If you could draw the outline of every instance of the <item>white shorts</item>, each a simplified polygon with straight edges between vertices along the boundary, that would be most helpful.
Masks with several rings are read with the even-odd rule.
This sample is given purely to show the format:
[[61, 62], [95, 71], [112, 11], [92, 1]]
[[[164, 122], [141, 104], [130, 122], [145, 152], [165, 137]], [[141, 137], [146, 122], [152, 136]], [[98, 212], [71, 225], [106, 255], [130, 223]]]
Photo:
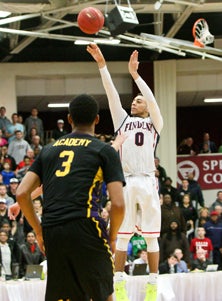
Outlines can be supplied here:
[[126, 186], [124, 188], [125, 210], [125, 216], [122, 224], [120, 228], [118, 233], [118, 237], [126, 238], [130, 238], [135, 231], [135, 226], [141, 229], [143, 237], [160, 237], [161, 217], [160, 201], [158, 191], [158, 185], [155, 176], [140, 176], [129, 176], [125, 177], [126, 182]]

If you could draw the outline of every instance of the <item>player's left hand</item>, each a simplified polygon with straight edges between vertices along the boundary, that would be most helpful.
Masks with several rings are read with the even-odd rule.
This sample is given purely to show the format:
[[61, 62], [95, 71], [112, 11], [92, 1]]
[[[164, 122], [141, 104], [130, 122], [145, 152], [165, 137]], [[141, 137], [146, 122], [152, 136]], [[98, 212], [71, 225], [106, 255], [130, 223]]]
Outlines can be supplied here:
[[136, 74], [137, 74], [138, 69], [139, 65], [138, 56], [138, 51], [136, 50], [134, 50], [130, 57], [129, 63], [128, 64], [128, 68], [129, 72], [132, 76]]

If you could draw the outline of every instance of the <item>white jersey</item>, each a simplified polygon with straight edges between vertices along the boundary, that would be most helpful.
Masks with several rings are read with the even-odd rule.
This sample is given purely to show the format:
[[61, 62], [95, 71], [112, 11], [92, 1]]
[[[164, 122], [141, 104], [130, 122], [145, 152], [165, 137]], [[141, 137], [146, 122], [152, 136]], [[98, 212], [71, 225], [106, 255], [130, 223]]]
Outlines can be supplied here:
[[163, 126], [163, 120], [157, 103], [150, 89], [140, 76], [136, 81], [135, 81], [140, 91], [147, 101], [150, 117], [145, 118], [135, 117], [130, 117], [122, 107], [118, 93], [113, 83], [110, 75], [106, 67], [100, 69], [103, 84], [108, 98], [110, 110], [114, 126], [114, 130], [126, 135], [127, 137], [120, 149], [120, 155], [125, 176], [132, 175], [146, 175], [154, 172], [156, 168], [154, 162], [154, 154], [160, 132]]

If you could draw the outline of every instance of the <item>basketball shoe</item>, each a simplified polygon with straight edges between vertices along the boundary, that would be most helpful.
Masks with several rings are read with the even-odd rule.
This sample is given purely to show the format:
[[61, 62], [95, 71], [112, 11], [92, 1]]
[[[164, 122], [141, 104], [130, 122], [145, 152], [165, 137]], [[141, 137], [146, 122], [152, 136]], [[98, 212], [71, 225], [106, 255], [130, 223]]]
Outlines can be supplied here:
[[144, 301], [156, 301], [157, 299], [157, 284], [155, 284], [147, 283], [146, 286], [146, 293]]

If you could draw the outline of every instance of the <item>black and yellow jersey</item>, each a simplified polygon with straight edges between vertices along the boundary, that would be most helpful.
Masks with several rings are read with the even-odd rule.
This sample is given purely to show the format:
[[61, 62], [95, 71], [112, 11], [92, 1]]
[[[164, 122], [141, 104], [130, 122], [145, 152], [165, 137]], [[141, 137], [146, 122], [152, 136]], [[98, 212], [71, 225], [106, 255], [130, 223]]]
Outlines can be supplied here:
[[120, 161], [118, 154], [111, 146], [102, 142], [93, 136], [75, 133], [71, 133], [64, 136], [52, 143], [43, 147], [41, 152], [32, 165], [29, 170], [37, 174], [43, 185], [43, 213], [42, 226], [52, 226], [72, 219], [84, 217], [88, 218], [97, 216], [99, 207], [98, 202], [103, 182], [108, 183], [115, 181], [120, 181], [124, 183], [124, 178]]

